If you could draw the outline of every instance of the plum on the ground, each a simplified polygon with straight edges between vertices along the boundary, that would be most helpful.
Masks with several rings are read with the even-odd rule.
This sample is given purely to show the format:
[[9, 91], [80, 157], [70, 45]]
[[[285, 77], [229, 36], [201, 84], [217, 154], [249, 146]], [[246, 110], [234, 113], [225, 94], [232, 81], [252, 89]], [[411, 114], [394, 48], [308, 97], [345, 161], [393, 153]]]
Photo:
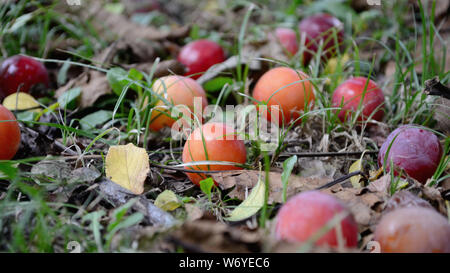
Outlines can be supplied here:
[[13, 113], [1, 104], [0, 107], [0, 160], [7, 160], [12, 159], [18, 150], [20, 143], [21, 139], [21, 135], [19, 125]]
[[[194, 98], [200, 98], [201, 103], [197, 118], [201, 119], [203, 109], [208, 105], [206, 95], [201, 85], [191, 78], [180, 76], [168, 76], [157, 79], [153, 85], [153, 90], [163, 97], [180, 111], [184, 116], [193, 118], [194, 108]], [[150, 129], [157, 131], [165, 127], [170, 127], [176, 122], [171, 116], [170, 106], [167, 106], [163, 100], [159, 100], [153, 110], [151, 116]], [[187, 120], [183, 120], [183, 126], [189, 125]]]
[[[304, 64], [308, 64], [314, 54], [318, 52], [320, 44], [323, 43], [322, 52], [322, 56], [327, 59], [335, 55], [337, 50], [342, 43], [344, 38], [343, 25], [341, 21], [332, 15], [324, 13], [320, 13], [304, 18], [299, 24], [299, 31], [301, 36], [304, 36], [304, 46], [306, 47], [303, 54], [303, 60]], [[333, 32], [336, 32], [337, 44], [336, 43]]]
[[378, 163], [380, 167], [384, 166], [385, 156], [389, 148], [389, 153], [386, 162], [387, 166], [385, 166], [388, 172], [390, 170], [391, 160], [396, 169], [401, 169], [408, 175], [413, 178], [422, 183], [424, 183], [433, 176], [439, 164], [443, 152], [442, 147], [437, 136], [433, 133], [420, 127], [409, 125], [402, 125], [391, 133], [387, 138], [381, 147], [378, 156]]
[[[307, 79], [309, 78], [305, 73], [286, 67], [277, 67], [268, 71], [259, 79], [254, 88], [253, 93], [253, 97], [258, 101], [267, 103], [267, 111], [263, 113], [269, 121], [277, 122], [280, 126], [282, 123], [286, 124], [300, 117], [300, 112], [305, 109], [305, 106], [312, 106], [315, 98], [312, 83]], [[278, 120], [271, 117], [275, 114], [278, 114]]]
[[296, 32], [294, 30], [287, 28], [280, 28], [282, 27], [275, 29], [275, 36], [282, 46], [289, 54], [294, 55], [297, 53], [298, 49], [298, 45]]
[[48, 88], [49, 84], [49, 78], [47, 70], [42, 63], [32, 58], [26, 56], [16, 55], [4, 60], [0, 67], [0, 99], [18, 91], [22, 92], [29, 93], [31, 88], [36, 85], [41, 84]]
[[[182, 157], [184, 163], [200, 161], [219, 161], [232, 162], [242, 164], [246, 163], [246, 150], [244, 142], [236, 133], [234, 129], [224, 123], [215, 122], [203, 124], [205, 125], [194, 130], [188, 138], [184, 146]], [[204, 165], [186, 166], [185, 169], [200, 170], [208, 171], [209, 170], [237, 170], [241, 169], [240, 167], [231, 165], [223, 165], [212, 164], [208, 165]], [[201, 180], [203, 180], [209, 177], [207, 174], [199, 173], [186, 173], [189, 178], [194, 184], [199, 185]]]
[[177, 58], [179, 62], [186, 66], [187, 70], [185, 76], [190, 76], [194, 79], [199, 78], [203, 72], [207, 71], [210, 67], [216, 64], [221, 63], [225, 60], [225, 55], [224, 51], [220, 45], [213, 41], [205, 39], [201, 39], [189, 43], [183, 47], [179, 53]]
[[380, 245], [382, 252], [411, 253], [437, 253], [450, 253], [450, 224], [446, 218], [433, 209], [420, 207], [408, 207], [397, 209], [386, 214], [382, 217], [376, 228], [374, 238]]
[[364, 77], [355, 77], [347, 80], [338, 86], [334, 92], [332, 98], [332, 107], [342, 107], [338, 115], [339, 119], [343, 121], [350, 119], [360, 108], [362, 111], [358, 117], [358, 121], [361, 122], [370, 118], [377, 121], [381, 121], [384, 115], [384, 96], [382, 90], [377, 86], [375, 82]]
[[[345, 247], [356, 247], [358, 238], [358, 227], [353, 217], [350, 212], [343, 203], [331, 195], [317, 191], [308, 191], [296, 195], [289, 199], [282, 207], [277, 215], [275, 231], [277, 239], [282, 239], [294, 242], [305, 242], [327, 225], [334, 217], [343, 212], [348, 213], [340, 222], [343, 242]], [[314, 243], [317, 245], [327, 245], [333, 247], [338, 247], [338, 236], [336, 227], [334, 227]]]

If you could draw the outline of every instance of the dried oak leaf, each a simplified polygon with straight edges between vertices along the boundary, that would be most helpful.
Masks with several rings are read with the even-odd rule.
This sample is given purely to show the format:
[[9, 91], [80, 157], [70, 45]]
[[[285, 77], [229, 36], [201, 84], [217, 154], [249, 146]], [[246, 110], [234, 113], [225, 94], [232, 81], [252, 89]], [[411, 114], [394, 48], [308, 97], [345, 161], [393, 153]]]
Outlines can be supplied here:
[[[213, 179], [217, 182], [222, 189], [229, 189], [235, 186], [235, 187], [229, 194], [230, 197], [244, 200], [249, 192], [255, 187], [261, 174], [261, 180], [265, 182], [265, 173], [260, 173], [259, 171], [245, 170], [240, 171], [226, 172], [212, 174]], [[287, 190], [287, 198], [294, 195], [299, 192], [314, 189], [323, 185], [330, 181], [328, 177], [300, 177], [291, 175], [289, 179]], [[281, 173], [275, 172], [269, 172], [269, 195], [268, 202], [269, 204], [278, 203], [282, 203], [282, 196], [283, 186], [281, 178]]]

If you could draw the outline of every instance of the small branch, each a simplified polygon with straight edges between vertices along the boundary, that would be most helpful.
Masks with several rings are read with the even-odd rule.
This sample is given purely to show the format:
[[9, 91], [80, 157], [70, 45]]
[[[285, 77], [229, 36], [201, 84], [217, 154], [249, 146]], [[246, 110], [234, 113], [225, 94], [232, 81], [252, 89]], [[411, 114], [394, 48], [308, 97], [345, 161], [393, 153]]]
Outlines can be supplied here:
[[72, 150], [64, 145], [58, 141], [55, 140], [54, 143], [55, 147], [59, 148], [62, 152], [66, 152], [70, 154], [72, 156], [77, 156], [78, 154], [78, 153]]
[[450, 88], [444, 85], [440, 82], [438, 77], [437, 76], [432, 79], [426, 80], [425, 83], [425, 87], [424, 92], [428, 95], [440, 96], [446, 98], [446, 99], [450, 99]]
[[213, 171], [195, 170], [187, 169], [183, 168], [167, 166], [165, 165], [161, 165], [153, 163], [151, 163], [151, 166], [163, 169], [173, 170], [182, 172], [195, 173], [220, 173], [224, 172], [237, 171], [235, 170], [221, 170]]
[[290, 156], [295, 155], [298, 157], [323, 157], [342, 156], [360, 156], [364, 153], [365, 154], [372, 155], [376, 155], [380, 152], [376, 151], [366, 151], [364, 152], [326, 152], [306, 153], [302, 153], [286, 152], [279, 155], [282, 156]]
[[357, 171], [348, 174], [337, 179], [328, 183], [317, 188], [316, 189], [316, 190], [320, 190], [323, 189], [328, 188], [337, 184], [341, 183], [354, 176], [359, 175], [363, 175], [361, 171]]

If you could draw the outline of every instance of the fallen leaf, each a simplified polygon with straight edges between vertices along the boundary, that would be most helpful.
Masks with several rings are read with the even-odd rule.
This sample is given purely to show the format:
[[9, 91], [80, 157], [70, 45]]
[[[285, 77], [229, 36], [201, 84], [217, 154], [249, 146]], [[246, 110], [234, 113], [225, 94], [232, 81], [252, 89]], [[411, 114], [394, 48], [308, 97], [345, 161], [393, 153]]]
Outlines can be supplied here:
[[255, 187], [253, 188], [251, 192], [245, 200], [231, 212], [229, 217], [225, 218], [225, 220], [230, 221], [241, 221], [247, 219], [255, 214], [263, 207], [266, 187], [265, 186], [265, 181], [259, 180]]
[[[6, 97], [3, 101], [3, 106], [12, 111], [15, 110], [22, 110], [41, 107], [40, 106], [40, 104], [36, 101], [34, 97], [26, 93], [21, 92], [15, 93], [14, 93]], [[35, 110], [30, 110], [36, 112], [40, 112], [40, 109], [33, 109]]]
[[338, 72], [341, 74], [341, 71], [337, 71], [338, 67], [338, 63], [340, 66], [342, 71], [345, 65], [350, 59], [350, 57], [348, 53], [346, 53], [340, 57], [340, 60], [338, 57], [334, 57], [328, 60], [324, 71], [326, 74], [327, 75], [332, 75]]
[[165, 211], [172, 211], [176, 209], [181, 206], [180, 202], [174, 192], [170, 190], [165, 190], [157, 196], [156, 201], [155, 199], [154, 205]]
[[[353, 163], [350, 167], [349, 169], [349, 173], [360, 171], [361, 171], [362, 167], [362, 163], [361, 159], [359, 159]], [[362, 176], [360, 175], [355, 175], [350, 178], [350, 180], [354, 188], [360, 188], [361, 186], [360, 179], [361, 181]]]
[[437, 127], [441, 130], [447, 135], [450, 135], [450, 100], [440, 97], [439, 97], [435, 99], [434, 103], [429, 105], [434, 105], [434, 118], [437, 122]]
[[154, 226], [159, 227], [163, 229], [168, 229], [174, 227], [180, 223], [169, 213], [163, 210], [156, 206], [146, 198], [141, 197], [138, 201], [133, 207], [133, 208], [142, 213], [146, 216], [147, 221]]
[[70, 176], [69, 183], [81, 183], [92, 182], [99, 178], [101, 174], [98, 170], [92, 167], [81, 167], [83, 168], [79, 168], [72, 171]]
[[81, 88], [77, 87], [75, 87], [68, 90], [67, 90], [58, 97], [58, 101], [60, 108], [66, 109], [67, 108], [72, 109], [76, 108], [77, 104], [76, 102], [77, 100], [80, 96], [81, 92]]
[[372, 229], [378, 222], [383, 207], [382, 206], [389, 197], [387, 193], [381, 192], [372, 192], [367, 187], [358, 189], [352, 188], [345, 188], [339, 184], [321, 191], [326, 193], [331, 194], [344, 202], [348, 206], [354, 217], [359, 227], [359, 230], [362, 231], [368, 228]]
[[388, 192], [390, 188], [391, 180], [391, 176], [388, 174], [387, 174], [370, 183], [367, 188], [372, 191], [377, 192], [379, 192], [388, 193]]
[[[174, 226], [178, 224], [178, 221], [170, 214], [159, 208], [147, 199], [142, 196], [133, 205], [132, 209], [140, 212], [145, 215], [145, 218], [148, 223], [156, 227], [158, 227], [158, 231], [165, 230]], [[131, 198], [136, 197], [134, 193], [105, 178], [99, 184], [99, 188], [101, 196], [102, 195], [115, 206], [117, 207], [122, 205], [129, 201]]]
[[394, 210], [399, 208], [408, 207], [419, 207], [417, 206], [428, 208], [434, 208], [427, 201], [417, 196], [406, 190], [403, 190], [396, 192], [387, 202], [385, 207], [383, 213], [386, 213]]
[[[59, 88], [56, 92], [56, 98], [60, 97], [67, 91], [75, 87], [79, 87], [81, 90], [81, 95], [79, 103], [81, 108], [90, 107], [95, 103], [97, 99], [104, 95], [111, 94], [112, 90], [109, 84], [105, 73], [95, 70], [91, 70], [91, 71], [83, 73], [77, 77], [72, 79], [65, 85]], [[172, 74], [172, 73], [179, 74], [184, 74], [185, 67], [177, 61], [171, 60], [159, 62], [155, 70], [154, 77], [160, 77]], [[140, 63], [142, 64], [137, 64], [125, 66], [127, 68], [134, 68], [149, 73], [153, 66], [153, 63]]]
[[194, 221], [199, 219], [203, 217], [204, 213], [204, 211], [198, 206], [191, 204], [185, 204], [185, 208], [187, 215], [186, 217], [186, 221]]
[[81, 90], [80, 107], [82, 108], [92, 106], [97, 99], [103, 95], [110, 94], [112, 89], [110, 88], [105, 74], [95, 70], [93, 70], [82, 74], [76, 78], [71, 79], [67, 84], [59, 88], [56, 92], [56, 97], [58, 98], [62, 96], [66, 91], [71, 89], [78, 86]]
[[143, 184], [150, 169], [149, 160], [146, 150], [142, 148], [137, 147], [131, 143], [124, 145], [110, 146], [105, 162], [106, 176], [114, 182], [136, 194], [141, 194], [144, 190]]
[[152, 40], [159, 40], [181, 38], [186, 36], [189, 34], [190, 26], [186, 25], [182, 27], [169, 29], [162, 31], [154, 27], [137, 24], [132, 22], [125, 16], [121, 14], [114, 14], [103, 9], [103, 4], [95, 2], [97, 3], [92, 3], [92, 5], [87, 13], [83, 15], [86, 20], [92, 21], [97, 30], [105, 39], [114, 40], [118, 37], [123, 38], [127, 41]]
[[102, 110], [98, 111], [90, 114], [83, 117], [80, 121], [81, 128], [84, 130], [91, 130], [95, 128], [95, 127], [104, 123], [111, 120], [113, 113], [112, 111]]
[[70, 178], [72, 170], [70, 164], [62, 160], [57, 160], [45, 159], [33, 165], [31, 172], [32, 175], [38, 178], [49, 178], [54, 179], [58, 181], [64, 181]]
[[169, 237], [169, 241], [177, 246], [181, 246], [186, 252], [211, 253], [225, 253], [230, 252], [237, 253], [260, 252], [262, 236], [261, 232], [244, 230], [238, 227], [230, 226], [222, 222], [219, 222], [215, 220], [199, 220], [195, 221], [185, 222], [181, 228], [177, 230]]
[[[255, 187], [260, 179], [264, 181], [265, 177], [265, 173], [261, 173], [261, 178], [259, 171], [244, 170], [242, 171], [235, 171], [212, 174], [213, 179], [217, 182], [222, 189], [229, 189], [235, 186], [235, 188], [228, 194], [232, 198], [237, 198], [241, 200], [244, 200], [248, 191]], [[331, 180], [327, 177], [322, 177], [300, 177], [293, 175], [289, 177], [286, 195], [288, 198], [299, 192], [308, 190], [312, 190], [325, 184]], [[275, 172], [269, 172], [269, 195], [268, 202], [269, 204], [278, 203], [282, 203], [283, 199], [282, 197], [283, 193], [283, 185], [281, 177], [281, 173]]]

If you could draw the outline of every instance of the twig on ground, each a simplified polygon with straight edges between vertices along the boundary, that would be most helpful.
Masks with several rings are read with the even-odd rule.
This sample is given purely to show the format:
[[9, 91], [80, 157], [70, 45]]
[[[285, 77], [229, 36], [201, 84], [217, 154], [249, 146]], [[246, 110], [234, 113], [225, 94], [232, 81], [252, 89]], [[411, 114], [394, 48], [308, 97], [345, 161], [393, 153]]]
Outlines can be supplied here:
[[331, 187], [332, 186], [343, 182], [352, 177], [357, 175], [361, 175], [364, 176], [364, 175], [361, 171], [357, 171], [348, 174], [337, 179], [328, 183], [317, 188], [315, 189], [318, 190], [319, 190]]
[[290, 156], [295, 155], [298, 157], [322, 157], [341, 156], [359, 156], [363, 154], [363, 153], [369, 155], [374, 155], [378, 154], [378, 151], [366, 151], [364, 152], [324, 152], [308, 153], [304, 153], [286, 152], [279, 155], [282, 156]]

